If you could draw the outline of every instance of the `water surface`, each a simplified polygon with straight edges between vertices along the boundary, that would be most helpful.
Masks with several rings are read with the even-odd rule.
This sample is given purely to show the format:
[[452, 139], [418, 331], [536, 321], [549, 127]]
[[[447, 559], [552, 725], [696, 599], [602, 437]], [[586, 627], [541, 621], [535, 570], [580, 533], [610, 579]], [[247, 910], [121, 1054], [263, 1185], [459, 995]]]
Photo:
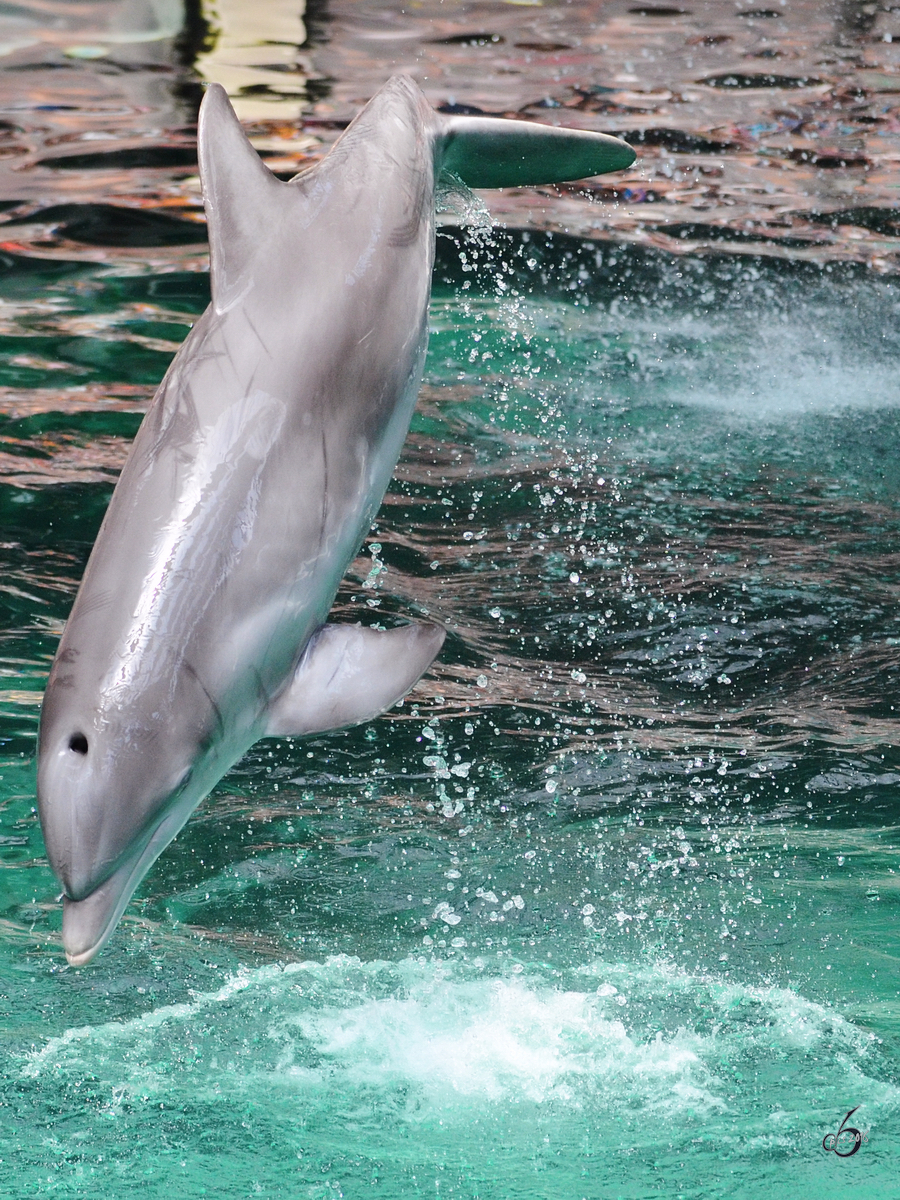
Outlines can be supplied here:
[[[109, 3], [11, 9], [0, 49], [4, 242], [0, 252], [0, 1105], [0, 1195], [23, 1196], [430, 1197], [505, 1198], [890, 1196], [895, 1189], [900, 1067], [898, 984], [898, 583], [900, 579], [898, 305], [892, 201], [896, 15], [798, 2], [774, 18], [743, 6], [606, 4], [530, 5], [384, 6], [307, 5], [306, 19], [273, 5], [254, 33], [224, 20], [217, 42], [197, 6]], [[425, 387], [396, 479], [337, 600], [336, 618], [384, 623], [428, 615], [450, 631], [441, 660], [402, 707], [362, 728], [311, 739], [262, 741], [222, 782], [146, 878], [110, 946], [89, 970], [68, 970], [60, 949], [58, 887], [47, 865], [34, 808], [34, 746], [43, 681], [116, 477], [157, 382], [209, 295], [192, 144], [200, 78], [216, 77], [242, 36], [264, 49], [226, 81], [259, 148], [284, 175], [321, 151], [378, 78], [412, 64], [434, 100], [624, 130], [642, 147], [637, 174], [611, 193], [510, 195], [496, 202], [517, 229], [440, 236]], [[867, 1141], [844, 1161], [821, 1145], [852, 1107]], [[753, 86], [765, 72], [804, 84]]]
[[[42, 681], [115, 477], [149, 391], [206, 298], [203, 275], [123, 277], [83, 265], [11, 265], [0, 282], [5, 318], [0, 373], [9, 401], [3, 424], [2, 739], [3, 982], [7, 1052], [0, 1154], [19, 1195], [115, 1195], [136, 1178], [147, 1195], [594, 1196], [889, 1193], [898, 1116], [897, 879], [897, 484], [896, 284], [863, 271], [727, 259], [683, 260], [570, 240], [497, 232], [491, 245], [450, 231], [441, 237], [424, 394], [389, 498], [338, 596], [338, 617], [386, 622], [428, 613], [451, 631], [441, 662], [403, 707], [363, 728], [306, 740], [262, 741], [224, 780], [146, 879], [111, 946], [90, 970], [66, 970], [59, 946], [59, 909], [34, 810], [34, 740]], [[853, 1105], [869, 1141], [846, 1162], [821, 1147]]]

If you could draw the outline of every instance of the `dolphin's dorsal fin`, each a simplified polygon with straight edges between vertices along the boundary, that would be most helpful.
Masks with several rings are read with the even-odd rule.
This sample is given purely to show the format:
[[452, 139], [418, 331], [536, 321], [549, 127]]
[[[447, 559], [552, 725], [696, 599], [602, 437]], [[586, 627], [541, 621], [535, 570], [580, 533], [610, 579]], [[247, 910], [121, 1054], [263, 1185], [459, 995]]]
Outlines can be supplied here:
[[535, 124], [524, 121], [475, 116], [442, 117], [443, 169], [459, 177], [470, 187], [485, 188], [534, 185], [580, 179], [628, 168], [635, 160], [635, 152], [625, 141], [600, 133]]
[[367, 721], [390, 708], [407, 694], [435, 658], [444, 641], [445, 631], [432, 623], [414, 623], [382, 632], [359, 625], [323, 625], [313, 635], [288, 686], [271, 705], [266, 736], [305, 735], [333, 730]]
[[259, 248], [271, 234], [273, 205], [283, 202], [285, 185], [270, 172], [248, 140], [222, 86], [212, 83], [207, 89], [201, 105], [198, 124], [198, 155], [210, 246], [210, 266], [213, 303], [218, 313], [226, 311], [253, 287], [253, 263]]

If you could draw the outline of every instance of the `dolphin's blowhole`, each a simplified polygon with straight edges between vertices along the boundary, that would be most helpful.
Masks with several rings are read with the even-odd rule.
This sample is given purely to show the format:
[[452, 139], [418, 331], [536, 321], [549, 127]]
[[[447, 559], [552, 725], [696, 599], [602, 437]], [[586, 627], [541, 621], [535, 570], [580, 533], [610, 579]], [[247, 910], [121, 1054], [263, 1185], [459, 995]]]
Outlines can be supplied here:
[[88, 754], [89, 745], [88, 740], [85, 734], [81, 732], [77, 732], [72, 734], [69, 740], [69, 749], [74, 752], [84, 756]]

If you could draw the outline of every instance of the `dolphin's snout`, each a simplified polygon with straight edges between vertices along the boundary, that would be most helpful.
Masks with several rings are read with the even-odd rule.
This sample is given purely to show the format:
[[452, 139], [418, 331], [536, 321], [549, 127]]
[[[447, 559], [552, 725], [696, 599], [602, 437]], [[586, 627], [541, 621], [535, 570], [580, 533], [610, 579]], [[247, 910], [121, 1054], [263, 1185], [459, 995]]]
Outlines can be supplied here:
[[106, 888], [102, 887], [84, 899], [75, 902], [66, 895], [63, 899], [63, 942], [67, 961], [73, 966], [85, 965], [93, 959], [101, 947], [101, 938], [104, 926], [109, 922], [104, 920], [104, 913], [108, 906]]
[[135, 889], [153, 862], [176, 835], [195, 806], [196, 800], [190, 796], [180, 810], [176, 807], [165, 814], [147, 838], [131, 846], [130, 851], [100, 885], [76, 900], [67, 894], [63, 900], [63, 944], [68, 962], [74, 966], [86, 965], [99, 953], [115, 929]]
[[63, 944], [67, 960], [71, 966], [82, 966], [90, 962], [103, 947], [114, 929], [133, 891], [131, 883], [135, 870], [134, 864], [128, 864], [115, 872], [99, 887], [83, 898], [76, 900], [66, 895], [63, 900]]

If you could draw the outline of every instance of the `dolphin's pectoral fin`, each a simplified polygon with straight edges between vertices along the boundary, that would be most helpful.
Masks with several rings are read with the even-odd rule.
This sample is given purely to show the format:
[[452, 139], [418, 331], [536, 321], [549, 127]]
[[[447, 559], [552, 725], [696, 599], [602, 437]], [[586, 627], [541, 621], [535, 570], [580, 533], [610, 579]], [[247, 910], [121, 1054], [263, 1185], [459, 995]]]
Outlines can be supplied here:
[[332, 730], [367, 721], [394, 705], [409, 692], [437, 655], [445, 639], [445, 630], [431, 623], [414, 623], [383, 632], [358, 625], [324, 625], [313, 635], [290, 683], [271, 706], [267, 731], [268, 736], [304, 735]]
[[580, 179], [628, 168], [635, 160], [635, 152], [626, 142], [602, 133], [548, 126], [506, 119], [471, 116], [443, 117], [443, 169], [459, 177], [470, 187], [483, 188], [534, 185]]
[[273, 210], [282, 198], [286, 186], [268, 170], [248, 140], [222, 86], [213, 83], [207, 88], [200, 110], [198, 125], [198, 155], [208, 227], [212, 294], [214, 307], [219, 314], [227, 311], [249, 291], [253, 280], [252, 267], [259, 248], [272, 234]]

